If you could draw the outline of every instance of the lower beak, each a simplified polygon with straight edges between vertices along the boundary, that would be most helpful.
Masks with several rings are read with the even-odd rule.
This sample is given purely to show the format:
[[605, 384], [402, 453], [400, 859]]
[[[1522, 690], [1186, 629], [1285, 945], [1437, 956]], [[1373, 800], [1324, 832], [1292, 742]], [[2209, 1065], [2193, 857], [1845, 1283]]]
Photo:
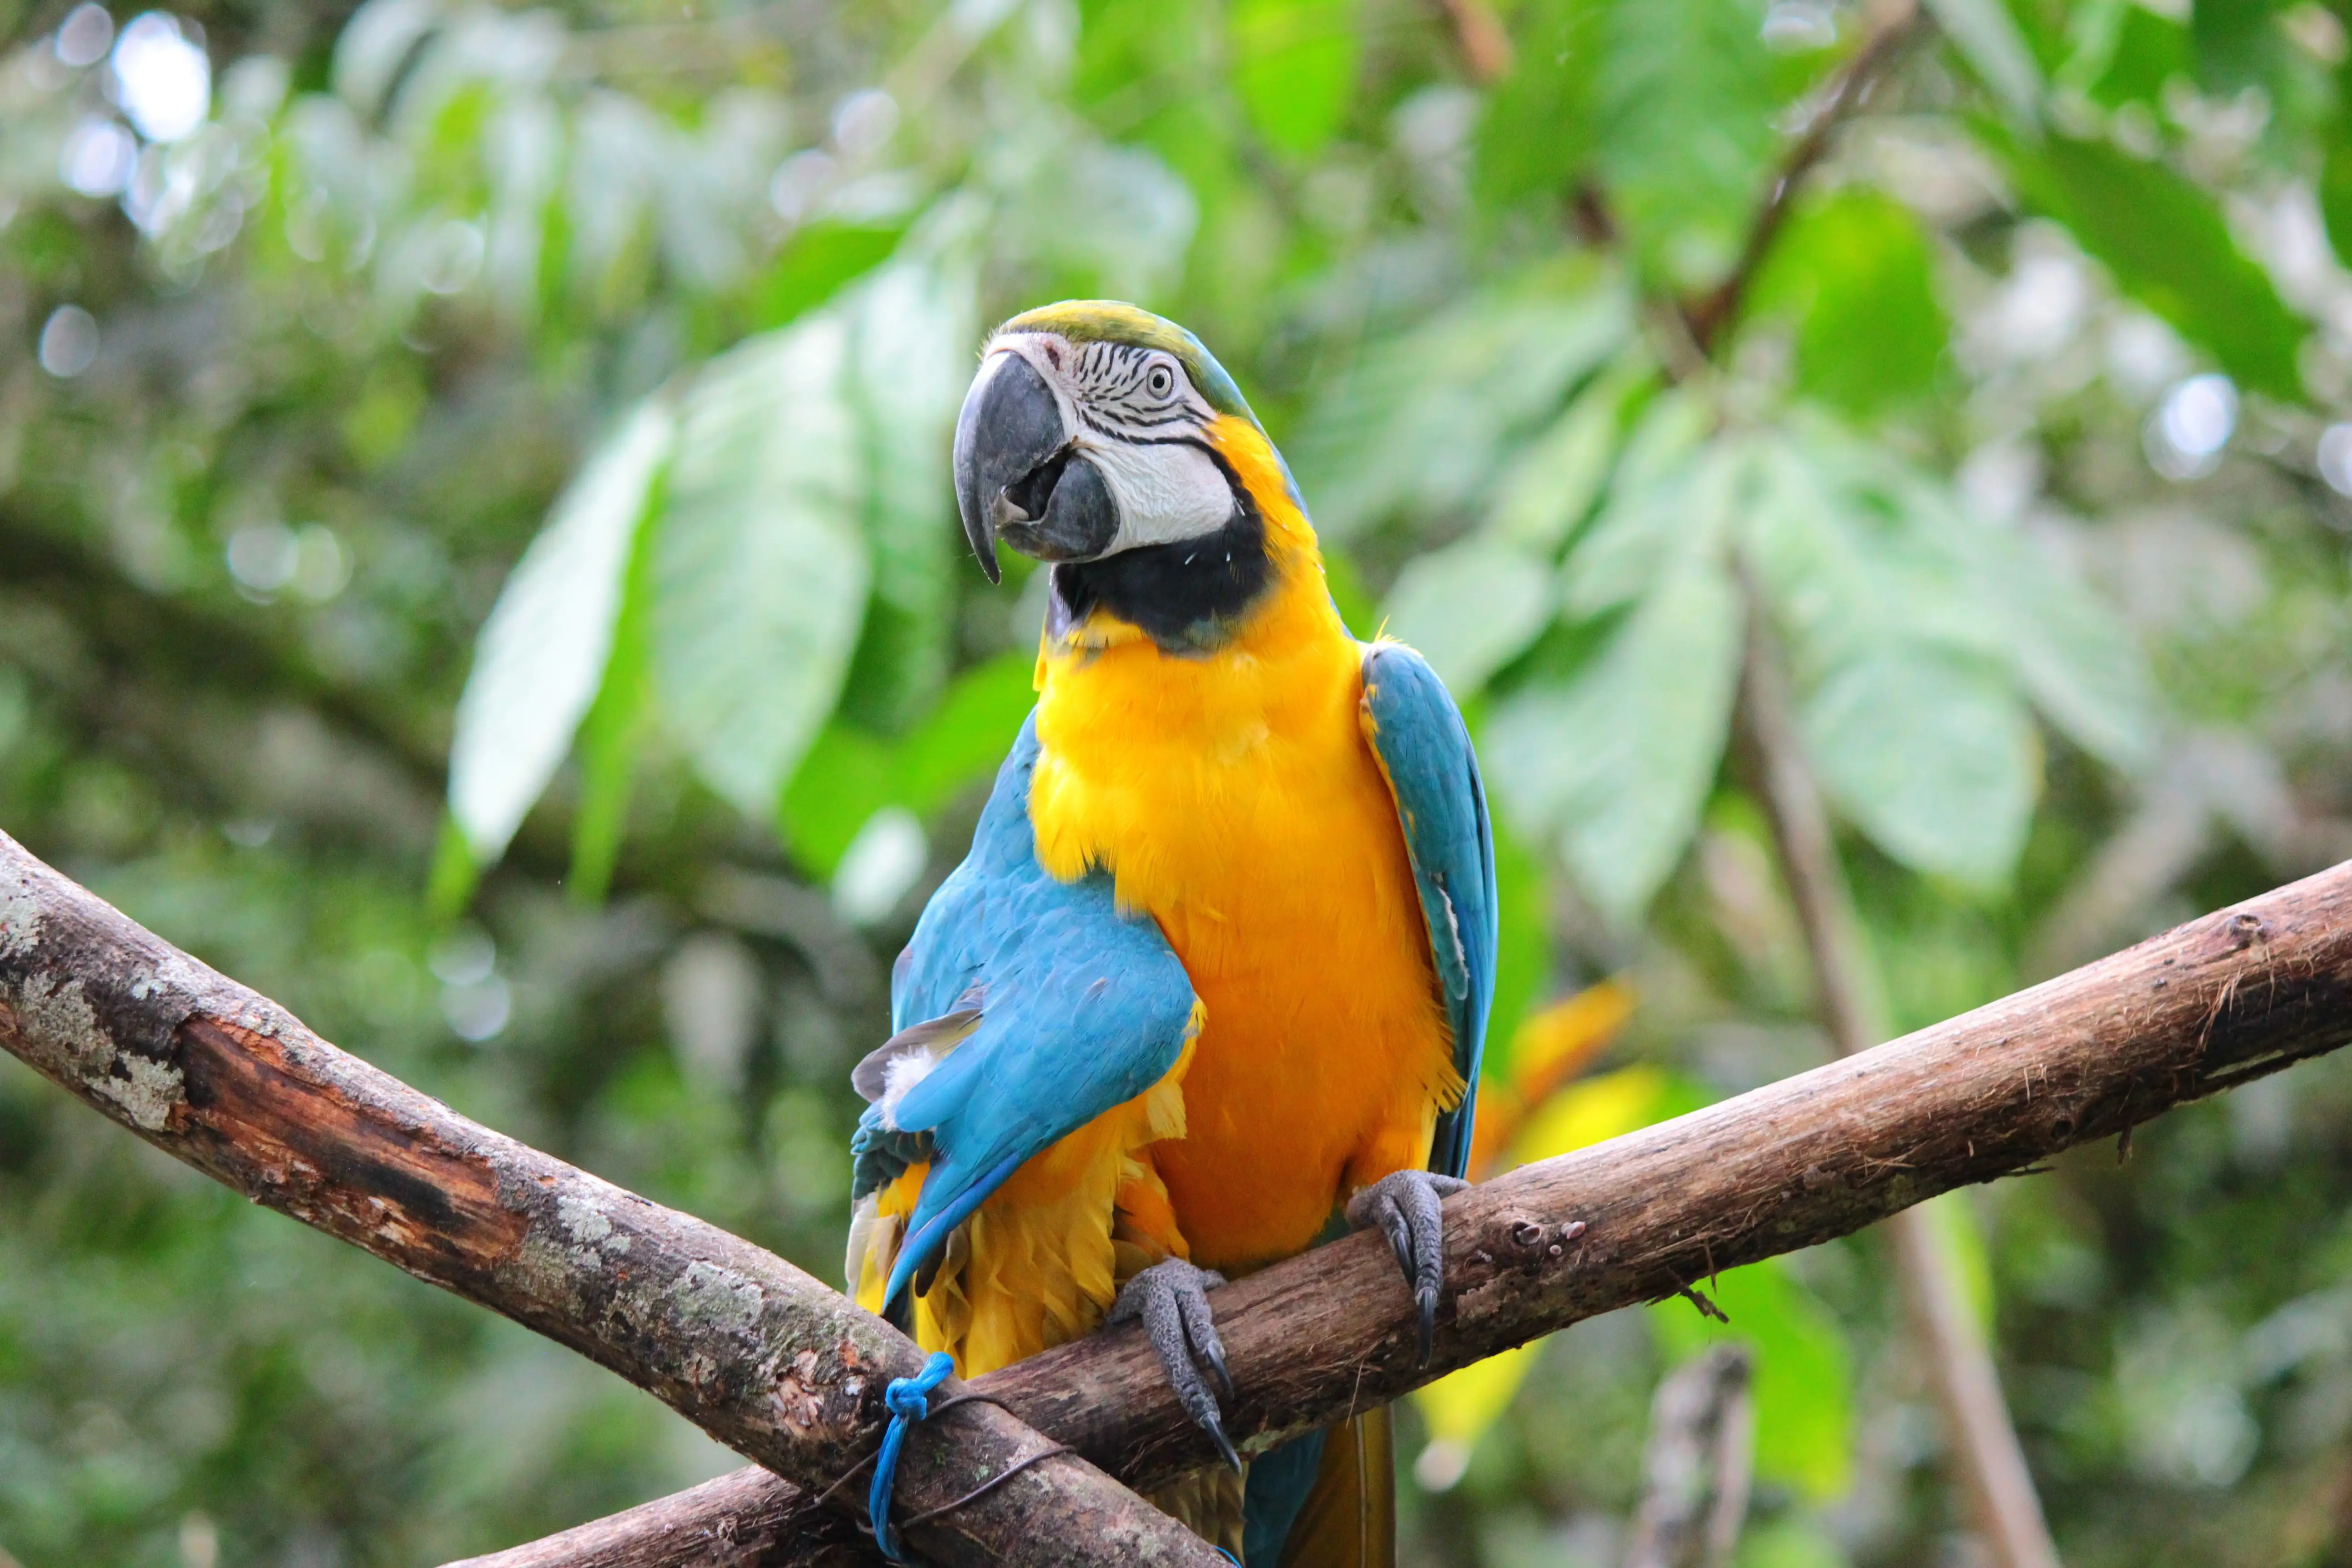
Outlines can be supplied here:
[[962, 406], [956, 429], [953, 461], [960, 510], [968, 539], [992, 583], [1002, 579], [994, 547], [998, 539], [1036, 560], [1083, 561], [1105, 553], [1118, 532], [1117, 505], [1100, 471], [1068, 440], [1058, 403], [1039, 373], [1017, 353], [1002, 351], [984, 363]]

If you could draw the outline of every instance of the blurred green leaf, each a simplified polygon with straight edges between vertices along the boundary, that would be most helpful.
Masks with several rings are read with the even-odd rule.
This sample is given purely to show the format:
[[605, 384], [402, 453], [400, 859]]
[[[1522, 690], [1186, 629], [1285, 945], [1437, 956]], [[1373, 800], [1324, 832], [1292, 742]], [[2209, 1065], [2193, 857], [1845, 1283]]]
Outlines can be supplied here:
[[1817, 1525], [1801, 1519], [1782, 1518], [1752, 1528], [1743, 1535], [1735, 1560], [1737, 1568], [1847, 1568], [1851, 1561], [1835, 1539]]
[[1617, 288], [1588, 268], [1524, 279], [1513, 289], [1465, 301], [1410, 333], [1372, 343], [1319, 396], [1287, 448], [1319, 529], [1344, 542], [1399, 512], [1441, 513], [1474, 504], [1497, 482], [1514, 440], [1536, 422], [1552, 416], [1571, 389], [1623, 343], [1631, 329], [1630, 303]]
[[1584, 891], [1615, 921], [1634, 921], [1686, 849], [1717, 769], [1727, 733], [1742, 644], [1739, 595], [1718, 562], [1694, 555], [1656, 582], [1598, 655], [1568, 680], [1533, 682], [1498, 702], [1486, 730], [1491, 778], [1520, 833], [1555, 843]]
[[1758, 447], [1757, 485], [1742, 526], [1742, 545], [1781, 623], [1801, 681], [1818, 684], [1833, 670], [1908, 647], [1979, 667], [2008, 668], [2012, 684], [2076, 742], [2108, 764], [2127, 772], [2143, 765], [2155, 742], [2155, 710], [2145, 658], [2113, 613], [2035, 542], [1972, 516], [1946, 485], [1862, 444], [1824, 419], [1798, 420], [1785, 438]]
[[1605, 188], [1645, 273], [1676, 290], [1708, 286], [1718, 280], [1736, 255], [1778, 141], [1772, 122], [1780, 108], [1774, 60], [1762, 42], [1763, 6], [1749, 0], [1643, 0], [1611, 6], [1604, 30], [1599, 83], [1603, 131], [1597, 161]]
[[1816, 1296], [1798, 1281], [1782, 1258], [1772, 1258], [1698, 1282], [1730, 1320], [1727, 1325], [1703, 1317], [1686, 1302], [1673, 1299], [1648, 1308], [1649, 1321], [1668, 1358], [1678, 1363], [1723, 1340], [1747, 1343], [1755, 1354], [1755, 1464], [1758, 1479], [1786, 1484], [1813, 1502], [1832, 1500], [1845, 1491], [1853, 1469], [1850, 1355], [1835, 1319]]
[[888, 740], [847, 721], [836, 720], [818, 737], [783, 797], [781, 818], [783, 838], [798, 858], [820, 876], [830, 877], [860, 829], [884, 806], [900, 806], [928, 820], [965, 788], [992, 775], [1009, 752], [1034, 703], [1034, 655], [1016, 650], [971, 667], [958, 677], [928, 716], [900, 740]]
[[2104, 104], [2158, 101], [2168, 80], [2189, 80], [2195, 66], [2188, 28], [2181, 19], [2158, 14], [2130, 0], [2101, 8], [2109, 23], [2105, 37], [2084, 50], [2080, 74], [2086, 77], [2093, 96]]
[[1564, 204], [1595, 145], [1596, 93], [1603, 31], [1611, 6], [1606, 0], [1530, 0], [1516, 15], [1514, 70], [1490, 95], [1476, 141], [1474, 191], [1489, 208], [1503, 208], [1534, 195]]
[[1500, 1079], [1510, 1071], [1513, 1047], [1520, 1023], [1545, 991], [1550, 972], [1549, 900], [1544, 866], [1519, 839], [1507, 820], [1493, 821], [1499, 920], [1496, 989], [1488, 1024], [1487, 1045], [1481, 1068], [1482, 1076]]
[[2033, 204], [2064, 224], [2085, 250], [2106, 265], [2121, 288], [2210, 353], [2241, 385], [2286, 402], [2298, 402], [2304, 396], [2297, 358], [2306, 326], [2285, 307], [2263, 269], [2237, 247], [2218, 205], [2207, 193], [2161, 163], [2139, 159], [2104, 142], [2079, 140], [2053, 132], [2032, 147], [2011, 141], [2003, 148], [2011, 174]]
[[1927, 0], [1927, 8], [1943, 33], [1949, 37], [1976, 75], [1990, 88], [2016, 122], [2030, 126], [2038, 120], [2042, 89], [2041, 71], [2016, 23], [2001, 0]]
[[2020, 675], [2035, 705], [2077, 744], [2112, 767], [2129, 773], [2145, 766], [2156, 751], [2158, 705], [2145, 658], [2115, 612], [2032, 542], [1991, 534], [1983, 588], [1987, 602], [1999, 605]]
[[665, 402], [656, 398], [639, 405], [594, 455], [553, 510], [548, 526], [518, 563], [478, 641], [475, 662], [457, 708], [449, 771], [449, 806], [478, 864], [494, 863], [561, 763], [604, 679], [633, 547], [673, 445], [674, 419]]
[[1484, 531], [1486, 535], [1551, 557], [1602, 494], [1616, 456], [1625, 406], [1634, 391], [1649, 382], [1654, 372], [1639, 359], [1596, 377], [1549, 429], [1529, 443], [1505, 477]]
[[869, 226], [824, 219], [798, 229], [759, 284], [752, 325], [762, 331], [784, 326], [829, 300], [843, 287], [883, 263], [896, 248], [906, 230], [899, 225]]
[[2189, 9], [2189, 35], [2194, 46], [2199, 85], [2217, 94], [2231, 94], [2250, 87], [2269, 88], [2289, 45], [2276, 20], [2284, 6], [2270, 0], [2199, 0]]
[[1709, 413], [1696, 400], [1675, 394], [1659, 399], [1629, 445], [1607, 504], [1570, 552], [1562, 576], [1565, 606], [1573, 616], [1589, 617], [1635, 601], [1685, 562], [1717, 552], [1746, 500], [1752, 467], [1747, 444], [1731, 437], [1702, 443]]
[[[578, 745], [581, 768], [580, 800], [574, 820], [568, 892], [577, 904], [601, 904], [609, 888], [625, 831], [640, 745], [653, 718], [650, 633], [652, 608], [651, 572], [656, 528], [639, 527], [630, 551], [621, 611], [614, 630], [612, 651], [596, 700], [581, 725]], [[658, 517], [664, 500], [659, 481], [646, 499], [646, 513]]]
[[1980, 887], [1996, 886], [2008, 877], [2021, 850], [2039, 783], [2039, 750], [2027, 713], [1997, 673], [1921, 652], [1894, 648], [1832, 671], [1803, 702], [1802, 723], [1809, 753], [1826, 788], [1846, 816], [1898, 861]]
[[655, 559], [654, 660], [664, 720], [713, 789], [749, 816], [767, 820], [786, 780], [835, 704], [865, 610], [871, 571], [860, 525], [864, 507], [858, 423], [844, 392], [850, 332], [838, 313], [824, 313], [737, 348], [702, 369], [680, 407], [676, 457]]
[[963, 269], [900, 262], [886, 268], [859, 288], [848, 314], [853, 340], [845, 385], [858, 422], [866, 469], [863, 527], [872, 552], [874, 588], [844, 699], [850, 714], [878, 729], [899, 729], [935, 697], [946, 679], [954, 625], [952, 576], [964, 557], [948, 468], [955, 417], [969, 379], [979, 331], [973, 280]]
[[1802, 205], [1788, 226], [1754, 286], [1754, 311], [1786, 314], [1796, 321], [1796, 384], [1801, 390], [1851, 413], [1864, 416], [1922, 395], [1932, 387], [1950, 329], [1933, 287], [1931, 249], [1917, 219], [1906, 206], [1874, 191], [1849, 189]]
[[1557, 600], [1553, 568], [1538, 555], [1513, 545], [1475, 537], [1414, 558], [1401, 574], [1383, 607], [1386, 633], [1419, 650], [1458, 700], [1476, 691], [1495, 671], [1525, 649], [1551, 620]]
[[1298, 156], [1312, 153], [1330, 139], [1346, 120], [1359, 62], [1355, 0], [1235, 0], [1227, 12], [1234, 63], [1233, 78], [1254, 128], [1275, 148]]

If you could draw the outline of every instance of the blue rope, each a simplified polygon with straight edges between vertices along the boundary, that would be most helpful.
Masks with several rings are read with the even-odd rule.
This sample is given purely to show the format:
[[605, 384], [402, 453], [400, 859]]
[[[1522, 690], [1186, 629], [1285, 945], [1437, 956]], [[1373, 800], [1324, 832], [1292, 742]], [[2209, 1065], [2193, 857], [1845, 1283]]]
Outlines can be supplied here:
[[928, 1397], [953, 1371], [953, 1357], [946, 1352], [933, 1352], [919, 1373], [912, 1377], [893, 1379], [885, 1389], [885, 1405], [892, 1415], [877, 1458], [869, 1499], [869, 1513], [878, 1548], [890, 1562], [901, 1564], [908, 1561], [901, 1552], [899, 1541], [888, 1519], [898, 1459], [909, 1424], [926, 1419], [929, 1413]]

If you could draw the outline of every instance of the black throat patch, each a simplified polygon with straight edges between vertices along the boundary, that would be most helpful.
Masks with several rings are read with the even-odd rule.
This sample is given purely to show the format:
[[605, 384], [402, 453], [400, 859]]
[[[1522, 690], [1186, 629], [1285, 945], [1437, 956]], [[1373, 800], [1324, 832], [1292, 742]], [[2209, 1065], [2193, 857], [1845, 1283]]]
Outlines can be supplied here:
[[1266, 591], [1272, 576], [1264, 521], [1256, 503], [1222, 457], [1213, 453], [1234, 497], [1234, 513], [1218, 531], [1169, 543], [1137, 547], [1095, 561], [1054, 564], [1047, 629], [1058, 636], [1098, 608], [1143, 630], [1165, 652], [1200, 652], [1224, 643], [1242, 616]]

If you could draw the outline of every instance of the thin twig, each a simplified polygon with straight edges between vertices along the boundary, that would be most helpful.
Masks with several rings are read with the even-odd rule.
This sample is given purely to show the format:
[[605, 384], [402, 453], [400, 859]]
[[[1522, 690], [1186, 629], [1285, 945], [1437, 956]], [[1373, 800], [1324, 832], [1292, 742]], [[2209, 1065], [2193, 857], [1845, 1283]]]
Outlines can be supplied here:
[[1510, 37], [1488, 0], [1436, 0], [1439, 7], [1451, 22], [1463, 59], [1474, 79], [1481, 85], [1490, 85], [1510, 73], [1516, 59]]
[[1714, 351], [1719, 332], [1736, 320], [1746, 293], [1765, 261], [1803, 181], [1828, 153], [1837, 129], [1864, 104], [1908, 45], [1926, 30], [1928, 19], [1915, 0], [1895, 0], [1874, 7], [1867, 36], [1823, 91], [1799, 140], [1785, 153], [1755, 212], [1740, 253], [1727, 277], [1715, 289], [1681, 308], [1690, 336], [1704, 354]]
[[[1889, 1032], [1874, 971], [1862, 943], [1822, 797], [1808, 763], [1771, 634], [1765, 598], [1742, 567], [1749, 633], [1739, 709], [1762, 799], [1814, 972], [1816, 1005], [1832, 1042], [1850, 1058], [1867, 1051]], [[1931, 1382], [1954, 1439], [1956, 1468], [1999, 1568], [2058, 1568], [2059, 1562], [1987, 1347], [1968, 1310], [1941, 1238], [1925, 1211], [1914, 1208], [1894, 1216], [1886, 1225], [1914, 1331], [1927, 1351]], [[2221, 1017], [2235, 994], [2218, 994], [2210, 1016]], [[2116, 1108], [2118, 1117], [2129, 1114], [2130, 1089], [2126, 1085]], [[2022, 1085], [2030, 1105], [2033, 1088], [2030, 1070]]]

